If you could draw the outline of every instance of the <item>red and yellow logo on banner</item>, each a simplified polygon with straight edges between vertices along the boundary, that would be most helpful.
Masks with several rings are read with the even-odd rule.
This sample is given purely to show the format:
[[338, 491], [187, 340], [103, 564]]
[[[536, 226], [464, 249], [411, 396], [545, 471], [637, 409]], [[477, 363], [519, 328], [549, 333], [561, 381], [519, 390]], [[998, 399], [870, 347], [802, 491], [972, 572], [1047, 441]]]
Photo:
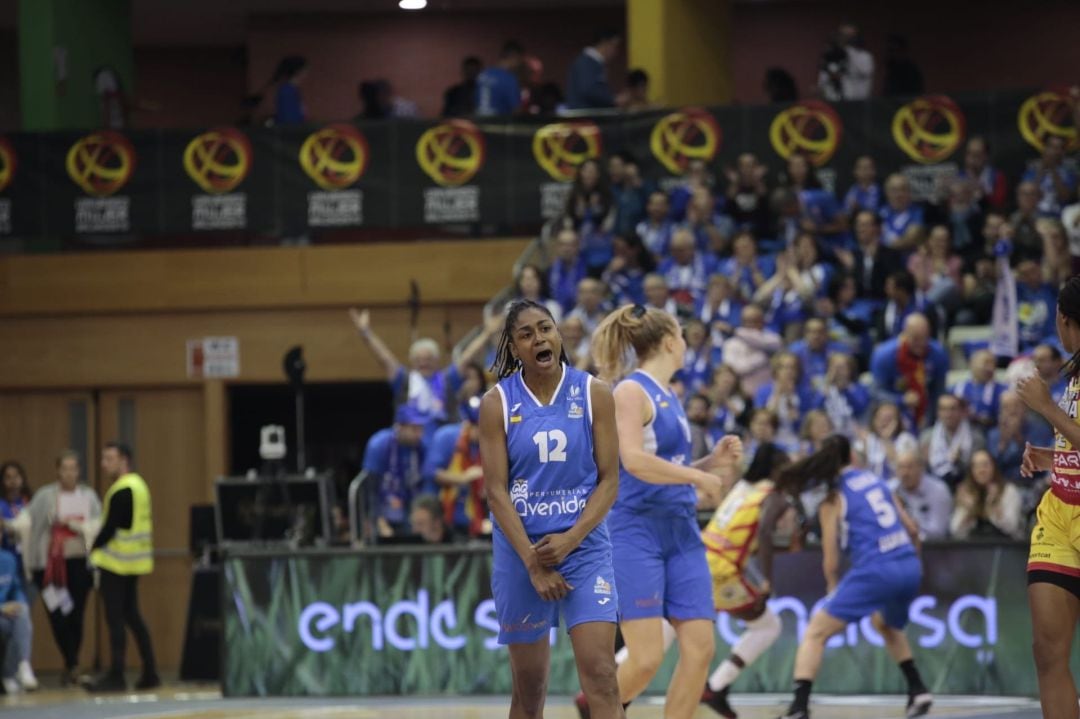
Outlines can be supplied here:
[[197, 136], [187, 145], [183, 154], [183, 166], [190, 177], [203, 191], [213, 194], [220, 194], [232, 191], [243, 181], [250, 171], [252, 162], [252, 149], [247, 136], [238, 129], [224, 127], [210, 130]]
[[99, 197], [112, 195], [124, 186], [134, 172], [136, 161], [136, 153], [129, 140], [123, 135], [115, 131], [103, 130], [82, 137], [71, 146], [66, 157], [66, 168], [71, 179], [88, 194]]
[[433, 181], [442, 186], [460, 186], [472, 179], [483, 165], [485, 157], [485, 142], [483, 134], [475, 124], [467, 120], [455, 119], [444, 122], [425, 131], [417, 141], [416, 155], [419, 166]]
[[926, 95], [918, 98], [900, 108], [893, 117], [892, 134], [897, 146], [914, 161], [924, 164], [933, 164], [946, 160], [965, 140], [966, 120], [961, 110], [951, 98], [943, 95]]
[[686, 107], [662, 117], [653, 128], [650, 138], [650, 147], [654, 155], [669, 172], [680, 175], [684, 174], [690, 162], [694, 160], [711, 161], [720, 149], [722, 136], [721, 130], [714, 117], [703, 108], [693, 107]]
[[548, 124], [538, 129], [533, 136], [532, 151], [537, 162], [554, 180], [565, 182], [573, 179], [578, 166], [587, 160], [598, 158], [602, 152], [602, 139], [600, 127], [591, 121], [583, 120]]
[[344, 189], [356, 183], [367, 168], [369, 157], [369, 148], [366, 138], [358, 128], [347, 124], [338, 123], [328, 125], [308, 136], [303, 143], [299, 152], [300, 165], [307, 175], [321, 188], [328, 191]]
[[773, 147], [779, 156], [786, 160], [793, 154], [802, 153], [816, 168], [825, 165], [835, 154], [843, 133], [843, 126], [839, 117], [832, 107], [823, 101], [806, 99], [778, 113], [770, 125], [769, 135]]
[[1028, 143], [1041, 152], [1046, 138], [1052, 136], [1058, 136], [1065, 140], [1067, 150], [1072, 151], [1080, 148], [1080, 138], [1077, 127], [1073, 123], [1070, 101], [1066, 93], [1053, 90], [1046, 90], [1027, 98], [1018, 111], [1017, 121], [1021, 135]]
[[11, 183], [14, 179], [17, 166], [17, 156], [11, 145], [6, 138], [0, 136], [0, 192], [3, 192]]

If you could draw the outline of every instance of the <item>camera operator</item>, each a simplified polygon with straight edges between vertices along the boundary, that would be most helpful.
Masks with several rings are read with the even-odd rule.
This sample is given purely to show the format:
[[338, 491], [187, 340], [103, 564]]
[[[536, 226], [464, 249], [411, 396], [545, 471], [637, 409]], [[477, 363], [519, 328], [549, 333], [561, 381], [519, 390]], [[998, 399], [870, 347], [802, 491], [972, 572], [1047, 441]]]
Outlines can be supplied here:
[[862, 47], [862, 41], [857, 27], [851, 24], [843, 24], [830, 39], [827, 47], [822, 56], [818, 82], [823, 98], [830, 101], [855, 100], [862, 100], [870, 98], [874, 71], [874, 60], [872, 55]]

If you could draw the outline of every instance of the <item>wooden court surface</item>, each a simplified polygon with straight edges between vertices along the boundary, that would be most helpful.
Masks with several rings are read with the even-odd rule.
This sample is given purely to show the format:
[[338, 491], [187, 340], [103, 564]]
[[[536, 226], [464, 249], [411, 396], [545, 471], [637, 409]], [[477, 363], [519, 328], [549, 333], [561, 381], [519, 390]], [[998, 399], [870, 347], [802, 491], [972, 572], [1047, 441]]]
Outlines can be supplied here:
[[[151, 693], [91, 696], [78, 689], [50, 689], [13, 697], [0, 697], [0, 714], [6, 719], [328, 719], [407, 719], [431, 717], [435, 719], [501, 719], [507, 717], [509, 701], [506, 697], [395, 697], [294, 699], [223, 698], [215, 686], [176, 685]], [[987, 697], [939, 697], [930, 715], [963, 719], [1034, 719], [1041, 716], [1037, 703], [1030, 699]], [[901, 697], [817, 697], [812, 707], [813, 719], [900, 719], [905, 715]], [[774, 719], [784, 710], [788, 697], [780, 695], [735, 695], [732, 700], [741, 719]], [[663, 719], [662, 699], [649, 697], [635, 702], [627, 711], [627, 719]], [[551, 696], [545, 708], [545, 719], [578, 719], [578, 714], [569, 697]], [[715, 719], [719, 716], [706, 707], [699, 707], [693, 719]]]

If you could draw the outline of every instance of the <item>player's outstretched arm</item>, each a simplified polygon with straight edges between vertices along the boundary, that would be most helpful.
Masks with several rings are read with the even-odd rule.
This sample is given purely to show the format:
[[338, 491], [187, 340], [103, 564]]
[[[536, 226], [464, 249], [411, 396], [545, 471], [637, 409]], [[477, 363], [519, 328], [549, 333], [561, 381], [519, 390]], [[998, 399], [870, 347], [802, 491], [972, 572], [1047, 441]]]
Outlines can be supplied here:
[[649, 400], [639, 386], [631, 382], [623, 382], [613, 392], [615, 408], [619, 456], [626, 470], [642, 481], [657, 484], [690, 484], [708, 494], [717, 495], [723, 493], [723, 480], [716, 476], [690, 466], [676, 464], [663, 459], [645, 449], [643, 427], [651, 418], [652, 409]]
[[788, 508], [786, 501], [774, 491], [764, 501], [761, 516], [758, 527], [758, 550], [757, 555], [759, 567], [764, 577], [771, 583], [772, 575], [774, 550], [774, 535], [776, 527], [780, 519]]
[[[1027, 406], [1045, 419], [1069, 442], [1075, 447], [1080, 446], [1080, 427], [1073, 418], [1055, 402], [1045, 381], [1036, 374], [1017, 381], [1016, 392]], [[1052, 465], [1052, 452], [1049, 453], [1049, 463], [1046, 459], [1048, 450], [1026, 446], [1024, 464], [1027, 464], [1028, 448], [1036, 451], [1044, 465], [1037, 469], [1050, 469]]]
[[819, 510], [819, 519], [822, 532], [823, 572], [825, 579], [828, 593], [832, 593], [838, 584], [840, 577], [840, 551], [838, 527], [840, 519], [840, 511], [839, 504], [834, 497], [830, 497], [821, 504]]

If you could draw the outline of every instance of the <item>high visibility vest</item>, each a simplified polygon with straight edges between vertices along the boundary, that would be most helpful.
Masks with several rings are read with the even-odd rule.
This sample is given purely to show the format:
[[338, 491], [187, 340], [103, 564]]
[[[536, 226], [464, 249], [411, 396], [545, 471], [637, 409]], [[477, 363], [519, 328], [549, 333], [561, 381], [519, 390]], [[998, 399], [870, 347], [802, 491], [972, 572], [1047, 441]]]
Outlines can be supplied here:
[[151, 573], [153, 569], [153, 552], [151, 506], [150, 492], [145, 482], [138, 474], [129, 473], [120, 477], [109, 489], [104, 499], [105, 511], [102, 522], [108, 522], [112, 496], [118, 491], [125, 489], [131, 490], [133, 502], [133, 517], [130, 529], [118, 529], [111, 540], [90, 554], [91, 565], [119, 575], [142, 575]]

